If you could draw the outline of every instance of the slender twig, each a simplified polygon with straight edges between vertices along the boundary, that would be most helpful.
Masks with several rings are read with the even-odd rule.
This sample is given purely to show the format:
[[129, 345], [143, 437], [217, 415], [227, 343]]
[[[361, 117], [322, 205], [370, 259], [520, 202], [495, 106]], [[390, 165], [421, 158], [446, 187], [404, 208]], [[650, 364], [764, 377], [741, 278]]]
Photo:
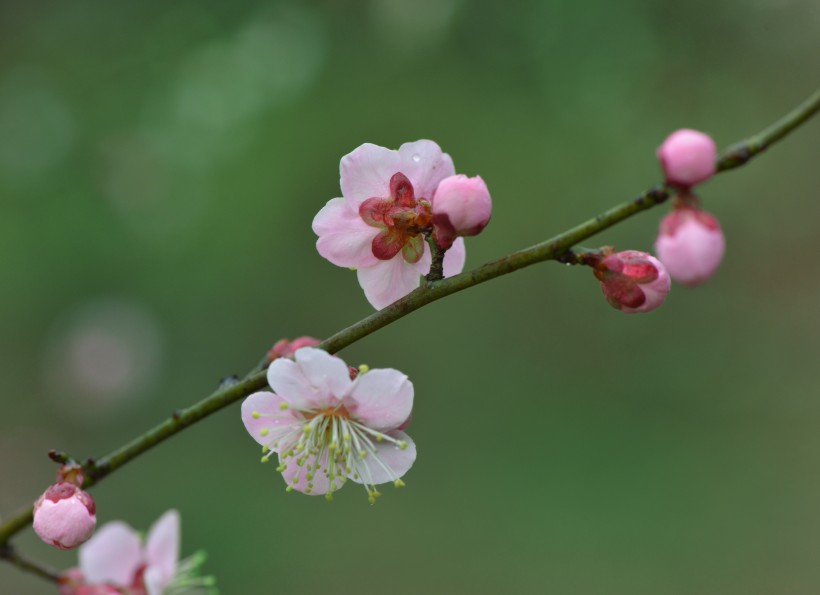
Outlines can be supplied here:
[[[670, 198], [671, 190], [662, 184], [546, 241], [455, 276], [427, 283], [391, 305], [336, 333], [318, 346], [324, 350], [334, 353], [422, 307], [446, 296], [539, 262], [557, 259], [573, 246], [638, 213], [653, 208]], [[91, 486], [146, 451], [192, 424], [266, 386], [265, 372], [257, 367], [238, 383], [222, 387], [204, 399], [186, 409], [179, 411], [157, 426], [106, 456], [97, 460], [94, 469], [88, 469], [84, 487]], [[742, 165], [801, 125], [820, 110], [820, 89], [786, 116], [757, 135], [733, 146], [717, 160], [718, 170], [725, 171]], [[0, 545], [32, 522], [32, 509], [28, 507], [0, 524]]]
[[4, 559], [22, 570], [36, 575], [48, 581], [58, 583], [60, 574], [56, 571], [40, 563], [25, 557], [14, 549], [11, 544], [6, 543], [0, 546], [0, 558]]

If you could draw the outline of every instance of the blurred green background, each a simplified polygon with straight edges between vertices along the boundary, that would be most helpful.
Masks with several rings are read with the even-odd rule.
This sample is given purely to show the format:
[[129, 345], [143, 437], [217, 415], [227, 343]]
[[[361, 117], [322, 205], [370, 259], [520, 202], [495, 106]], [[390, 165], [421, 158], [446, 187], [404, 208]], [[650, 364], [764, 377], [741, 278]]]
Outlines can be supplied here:
[[[396, 0], [293, 2], [142, 1], [6, 2], [0, 7], [0, 515], [10, 514], [43, 491], [56, 470], [44, 453], [57, 447], [81, 457], [100, 456], [214, 389], [222, 376], [245, 372], [279, 337], [326, 336], [372, 312], [351, 272], [331, 266], [315, 252], [310, 219], [328, 199], [338, 196], [338, 160], [364, 141], [395, 148], [403, 142], [431, 137], [453, 156], [457, 171], [486, 179], [496, 207], [488, 230], [468, 243], [468, 267], [540, 241], [659, 182], [654, 149], [671, 130], [686, 126], [708, 131], [723, 147], [760, 130], [803, 100], [820, 81], [820, 4], [812, 0], [470, 2], [466, 0]], [[420, 454], [403, 490], [388, 489], [374, 508], [359, 489], [344, 489], [333, 502], [284, 492], [284, 483], [244, 431], [237, 404], [165, 443], [93, 489], [100, 523], [122, 518], [142, 531], [171, 506], [183, 515], [183, 555], [204, 548], [223, 593], [460, 594], [811, 594], [820, 592], [820, 320], [819, 309], [820, 123], [811, 122], [761, 158], [702, 187], [701, 198], [723, 223], [729, 250], [714, 280], [695, 290], [675, 287], [662, 310], [630, 317], [609, 308], [590, 272], [546, 263], [440, 301], [343, 351], [348, 363], [399, 368], [417, 387], [412, 434]], [[586, 243], [648, 250], [665, 207], [641, 215]], [[0, 567], [0, 593], [13, 595], [53, 594], [54, 588], [3, 563]], [[49, 549], [27, 530], [14, 541], [22, 550], [62, 569], [76, 564], [76, 553]]]

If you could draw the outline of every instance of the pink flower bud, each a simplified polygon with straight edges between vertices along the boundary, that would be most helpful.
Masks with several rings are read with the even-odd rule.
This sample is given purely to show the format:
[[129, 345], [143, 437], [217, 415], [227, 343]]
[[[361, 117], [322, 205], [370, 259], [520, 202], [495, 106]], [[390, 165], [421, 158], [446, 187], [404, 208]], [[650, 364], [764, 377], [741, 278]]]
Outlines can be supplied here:
[[432, 203], [432, 221], [436, 231], [436, 240], [441, 247], [449, 248], [457, 236], [474, 236], [481, 232], [490, 220], [492, 206], [490, 194], [485, 183], [480, 176], [469, 178], [463, 175], [453, 175], [442, 180], [436, 189]]
[[267, 354], [266, 358], [268, 363], [281, 357], [292, 357], [297, 350], [303, 347], [314, 347], [320, 344], [322, 341], [309, 336], [300, 336], [292, 341], [285, 339], [278, 340]]
[[705, 211], [689, 207], [677, 209], [665, 216], [661, 222], [658, 236], [655, 243], [655, 250], [659, 258], [675, 281], [684, 285], [697, 285], [707, 280], [718, 267], [723, 257], [725, 246], [724, 235], [716, 218]]
[[92, 497], [78, 487], [68, 482], [59, 482], [50, 486], [35, 503], [33, 528], [43, 541], [59, 549], [71, 549], [87, 541], [93, 533], [96, 523], [96, 508]]
[[608, 301], [613, 307], [625, 313], [647, 312], [653, 310], [662, 304], [670, 288], [670, 278], [662, 263], [647, 253], [632, 250], [628, 250], [608, 256], [595, 265], [594, 273], [601, 283], [602, 290]]
[[706, 134], [698, 131], [687, 129], [680, 129], [667, 137], [657, 151], [657, 156], [660, 161], [667, 183], [686, 188], [705, 181], [715, 173], [715, 164], [717, 156], [717, 149], [713, 140]]

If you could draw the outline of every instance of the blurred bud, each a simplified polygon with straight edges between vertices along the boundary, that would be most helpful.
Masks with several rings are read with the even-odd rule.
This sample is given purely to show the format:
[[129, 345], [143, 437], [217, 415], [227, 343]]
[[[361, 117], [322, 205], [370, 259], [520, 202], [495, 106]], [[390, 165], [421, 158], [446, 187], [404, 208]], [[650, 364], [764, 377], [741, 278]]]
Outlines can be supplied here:
[[272, 348], [267, 352], [267, 362], [269, 363], [281, 357], [292, 357], [299, 348], [306, 347], [314, 347], [320, 344], [322, 341], [309, 336], [302, 336], [291, 341], [287, 339], [282, 339], [276, 342]]
[[715, 164], [717, 156], [717, 148], [711, 137], [701, 132], [688, 129], [680, 129], [667, 137], [657, 151], [657, 156], [660, 162], [667, 183], [686, 188], [705, 181], [715, 173]]
[[649, 312], [662, 304], [670, 288], [670, 278], [662, 263], [647, 253], [631, 250], [611, 254], [600, 260], [595, 266], [594, 273], [601, 283], [602, 290], [608, 301], [613, 307], [625, 313]]
[[449, 248], [457, 236], [474, 236], [481, 232], [490, 220], [492, 205], [490, 194], [485, 183], [479, 175], [471, 178], [459, 174], [445, 178], [439, 184], [435, 192], [432, 203], [432, 221], [435, 228], [437, 243], [443, 248]]
[[696, 208], [685, 207], [677, 209], [663, 217], [655, 244], [656, 254], [674, 280], [684, 285], [697, 285], [707, 280], [719, 266], [725, 250], [725, 239], [719, 223], [713, 215]]
[[35, 503], [33, 527], [38, 536], [46, 543], [60, 549], [72, 549], [87, 541], [93, 533], [96, 523], [96, 506], [91, 496], [72, 483], [66, 482], [59, 482], [50, 486]]

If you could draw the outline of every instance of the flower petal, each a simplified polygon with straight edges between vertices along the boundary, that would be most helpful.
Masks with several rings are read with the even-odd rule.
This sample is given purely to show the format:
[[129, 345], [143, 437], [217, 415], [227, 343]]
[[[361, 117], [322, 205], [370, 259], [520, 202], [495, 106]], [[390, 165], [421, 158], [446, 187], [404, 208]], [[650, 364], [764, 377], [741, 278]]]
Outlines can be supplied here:
[[399, 166], [400, 159], [398, 152], [369, 143], [365, 143], [341, 159], [340, 166], [340, 184], [343, 195], [350, 208], [358, 213], [358, 207], [364, 200], [374, 197], [385, 198], [390, 196], [389, 187], [389, 181], [394, 174], [400, 171]]
[[[342, 487], [346, 479], [343, 475], [337, 476], [331, 481], [325, 469], [315, 469], [316, 455], [310, 455], [304, 462], [302, 466], [298, 464], [298, 457], [294, 456], [288, 458], [286, 468], [282, 473], [285, 482], [295, 490], [311, 495], [321, 495], [331, 491], [336, 491]], [[311, 478], [309, 480], [306, 467], [310, 467]], [[323, 455], [326, 459], [327, 453]]]
[[180, 522], [179, 513], [172, 509], [163, 514], [152, 526], [147, 537], [145, 549], [145, 560], [149, 570], [156, 574], [157, 578], [156, 584], [160, 589], [173, 578], [179, 558], [180, 542]]
[[464, 239], [460, 237], [456, 239], [451, 247], [445, 254], [443, 265], [443, 272], [445, 277], [450, 277], [460, 273], [463, 271], [466, 259], [466, 252]]
[[398, 151], [400, 157], [399, 170], [406, 175], [413, 185], [416, 197], [431, 200], [436, 188], [441, 180], [455, 174], [455, 169], [451, 157], [443, 152], [437, 143], [429, 140], [421, 140], [401, 145]]
[[302, 371], [312, 386], [318, 389], [321, 394], [340, 398], [347, 393], [352, 383], [348, 367], [340, 358], [332, 356], [323, 350], [309, 347], [305, 347], [296, 351], [295, 356], [296, 363], [301, 367]]
[[374, 237], [378, 234], [379, 230], [365, 223], [357, 211], [351, 210], [343, 198], [334, 198], [327, 203], [314, 218], [311, 229], [320, 237], [315, 244], [320, 255], [337, 266], [357, 268], [370, 266], [376, 263], [378, 259], [373, 254], [371, 246]]
[[125, 523], [118, 521], [113, 521], [101, 527], [90, 540], [80, 547], [79, 554], [79, 564], [87, 582], [91, 584], [108, 582], [118, 586], [130, 586], [135, 573], [143, 561], [139, 536]]
[[288, 426], [297, 420], [291, 410], [281, 408], [281, 403], [287, 403], [282, 397], [270, 392], [258, 392], [250, 395], [243, 402], [241, 408], [241, 418], [249, 434], [261, 445], [270, 446], [276, 437], [276, 430], [282, 426]]
[[394, 369], [374, 369], [357, 377], [353, 384], [349, 397], [345, 403], [350, 413], [365, 425], [375, 430], [384, 431], [392, 430], [400, 426], [409, 416], [412, 410], [414, 391], [413, 386], [406, 375]]
[[148, 567], [143, 575], [143, 580], [147, 595], [162, 595], [162, 590], [166, 583], [163, 579], [160, 569], [156, 567]]
[[367, 300], [377, 309], [381, 309], [414, 290], [420, 283], [419, 263], [409, 264], [402, 257], [397, 257], [390, 260], [382, 261], [373, 266], [357, 270], [358, 281], [365, 293]]
[[323, 399], [324, 395], [319, 394], [304, 374], [300, 366], [290, 359], [280, 358], [273, 361], [268, 369], [267, 376], [268, 382], [272, 389], [288, 404], [300, 409], [309, 409], [323, 406], [325, 403]]
[[407, 443], [406, 448], [402, 449], [386, 441], [374, 443], [379, 458], [384, 465], [390, 468], [392, 475], [370, 455], [361, 461], [367, 465], [370, 477], [363, 477], [360, 472], [357, 478], [353, 473], [348, 478], [357, 483], [379, 484], [390, 482], [397, 478], [401, 478], [412, 466], [417, 456], [415, 442], [405, 433], [399, 430], [388, 433], [391, 437]]

